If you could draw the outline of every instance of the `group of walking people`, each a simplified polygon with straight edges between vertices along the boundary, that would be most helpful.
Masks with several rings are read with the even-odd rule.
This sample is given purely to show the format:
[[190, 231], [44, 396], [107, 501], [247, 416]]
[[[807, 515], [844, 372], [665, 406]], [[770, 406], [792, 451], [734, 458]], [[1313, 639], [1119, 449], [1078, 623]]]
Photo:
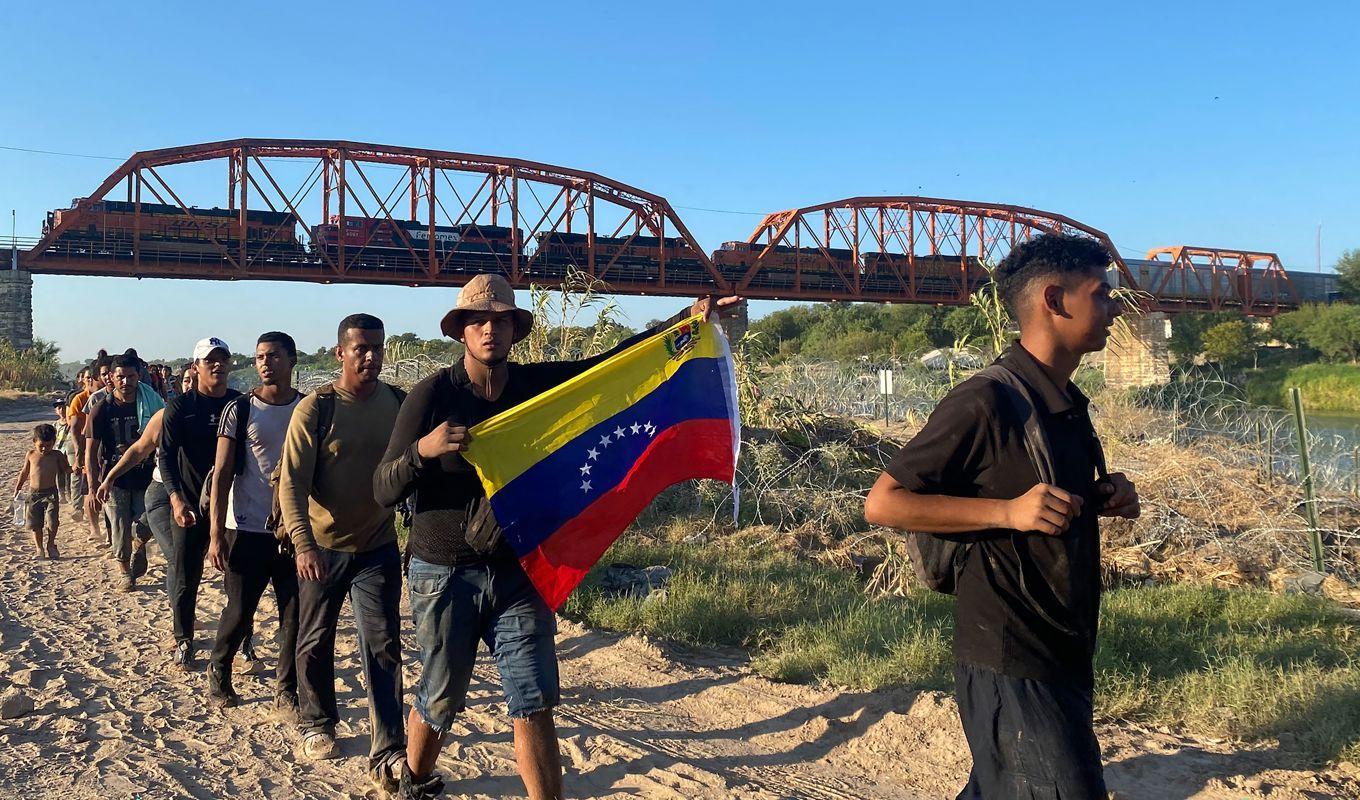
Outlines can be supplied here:
[[[369, 707], [369, 775], [378, 789], [403, 798], [434, 798], [443, 788], [434, 766], [454, 719], [464, 710], [479, 640], [494, 656], [513, 729], [518, 769], [531, 799], [562, 797], [562, 770], [552, 710], [560, 700], [553, 613], [530, 583], [498, 528], [477, 475], [461, 454], [474, 443], [469, 428], [562, 383], [690, 314], [725, 316], [738, 311], [740, 298], [701, 298], [667, 322], [631, 337], [601, 356], [572, 362], [521, 364], [507, 358], [535, 322], [499, 275], [478, 275], [463, 288], [440, 329], [463, 344], [464, 356], [405, 392], [380, 380], [386, 335], [382, 321], [366, 313], [346, 316], [337, 328], [338, 379], [310, 394], [295, 388], [296, 344], [277, 330], [259, 335], [253, 354], [259, 386], [244, 394], [228, 386], [233, 351], [220, 337], [199, 340], [170, 400], [142, 382], [145, 366], [134, 352], [97, 359], [64, 413], [86, 518], [97, 541], [109, 541], [119, 587], [130, 590], [146, 570], [146, 543], [154, 536], [165, 558], [177, 666], [196, 670], [195, 610], [205, 563], [222, 572], [227, 600], [207, 663], [208, 700], [225, 709], [240, 702], [232, 676], [235, 656], [257, 660], [251, 645], [258, 605], [271, 585], [278, 611], [274, 709], [279, 719], [298, 726], [305, 759], [336, 758], [335, 643], [345, 598], [351, 602]], [[955, 648], [959, 707], [975, 766], [962, 798], [1105, 797], [1100, 755], [1092, 727], [1092, 667], [1100, 589], [1098, 515], [1137, 516], [1137, 491], [1123, 475], [1106, 471], [1084, 398], [1070, 380], [1082, 355], [1101, 348], [1120, 309], [1104, 276], [1110, 256], [1096, 241], [1049, 234], [1017, 247], [998, 269], [999, 290], [1020, 323], [1021, 338], [997, 362], [1010, 378], [982, 374], [955, 387], [869, 491], [864, 515], [870, 522], [909, 531], [935, 546], [938, 587], [957, 594]], [[399, 608], [405, 582], [422, 666], [408, 713], [403, 705]], [[405, 553], [397, 548], [396, 507], [411, 513]]]

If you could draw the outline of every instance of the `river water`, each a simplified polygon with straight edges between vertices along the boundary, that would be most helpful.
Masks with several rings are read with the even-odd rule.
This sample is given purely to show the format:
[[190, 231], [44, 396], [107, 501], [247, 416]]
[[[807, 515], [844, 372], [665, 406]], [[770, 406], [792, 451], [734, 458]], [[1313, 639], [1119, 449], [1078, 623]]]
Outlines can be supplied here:
[[1360, 446], [1360, 414], [1342, 414], [1334, 412], [1319, 412], [1306, 414], [1308, 426], [1311, 432], [1320, 435], [1328, 435], [1340, 437], [1352, 446]]

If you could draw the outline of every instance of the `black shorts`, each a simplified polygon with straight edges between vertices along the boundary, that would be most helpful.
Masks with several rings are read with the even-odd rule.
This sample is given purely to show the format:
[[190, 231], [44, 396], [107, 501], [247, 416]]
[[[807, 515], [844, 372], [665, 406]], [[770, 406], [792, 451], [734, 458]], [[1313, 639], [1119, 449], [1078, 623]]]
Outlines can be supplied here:
[[29, 530], [36, 532], [47, 531], [55, 531], [59, 523], [59, 511], [60, 501], [58, 489], [49, 490], [31, 491], [26, 502], [26, 517]]
[[957, 800], [1108, 800], [1099, 747], [1093, 728], [1092, 692], [1076, 685], [1012, 677], [982, 667], [955, 664], [956, 693], [961, 719], [973, 760], [972, 775]]

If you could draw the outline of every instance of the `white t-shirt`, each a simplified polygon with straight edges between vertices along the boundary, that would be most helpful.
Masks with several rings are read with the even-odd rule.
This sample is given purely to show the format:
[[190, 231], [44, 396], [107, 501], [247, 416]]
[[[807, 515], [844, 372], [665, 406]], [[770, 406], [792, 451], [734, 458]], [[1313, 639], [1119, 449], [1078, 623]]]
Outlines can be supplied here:
[[[285, 405], [269, 405], [252, 394], [245, 399], [251, 404], [247, 421], [245, 462], [244, 470], [235, 476], [227, 504], [227, 527], [240, 531], [265, 532], [267, 519], [272, 509], [272, 491], [270, 480], [280, 458], [288, 427], [293, 411], [303, 395], [299, 392], [292, 402]], [[238, 427], [237, 412], [238, 404], [233, 402], [225, 409], [219, 424], [219, 435], [235, 440]]]

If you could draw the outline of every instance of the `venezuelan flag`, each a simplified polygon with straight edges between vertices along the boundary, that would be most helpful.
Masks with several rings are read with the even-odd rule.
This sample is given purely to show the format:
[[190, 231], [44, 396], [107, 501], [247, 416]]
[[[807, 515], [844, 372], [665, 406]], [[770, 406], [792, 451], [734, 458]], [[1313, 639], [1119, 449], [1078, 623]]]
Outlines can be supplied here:
[[558, 387], [474, 426], [466, 458], [477, 470], [497, 520], [530, 579], [551, 608], [558, 609], [601, 555], [663, 488], [688, 479], [707, 478], [733, 482], [741, 431], [731, 353], [720, 326], [695, 316], [637, 344]]

